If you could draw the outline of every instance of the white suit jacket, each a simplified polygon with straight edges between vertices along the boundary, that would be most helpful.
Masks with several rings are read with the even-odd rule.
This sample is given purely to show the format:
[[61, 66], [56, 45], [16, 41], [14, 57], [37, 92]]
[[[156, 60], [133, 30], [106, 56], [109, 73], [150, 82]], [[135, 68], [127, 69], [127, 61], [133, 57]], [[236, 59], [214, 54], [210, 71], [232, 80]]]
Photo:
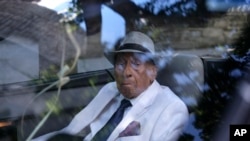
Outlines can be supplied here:
[[[115, 140], [120, 141], [124, 140], [129, 141], [173, 141], [177, 140], [186, 124], [188, 120], [188, 111], [186, 106], [181, 99], [178, 98], [167, 86], [162, 86], [155, 80], [152, 85], [146, 90], [142, 93], [143, 95], [137, 103], [131, 108], [111, 134], [108, 139], [108, 141], [113, 141]], [[95, 120], [105, 107], [107, 105], [119, 94], [115, 81], [107, 84], [102, 88], [94, 99], [90, 102], [88, 106], [81, 111], [76, 115], [68, 126], [59, 131], [53, 132], [37, 138], [33, 141], [43, 141], [52, 136], [58, 133], [63, 133], [76, 134], [91, 124]], [[132, 121], [136, 121], [140, 123], [140, 135], [123, 137], [119, 137], [119, 135]], [[98, 132], [96, 131], [90, 131], [93, 132]]]

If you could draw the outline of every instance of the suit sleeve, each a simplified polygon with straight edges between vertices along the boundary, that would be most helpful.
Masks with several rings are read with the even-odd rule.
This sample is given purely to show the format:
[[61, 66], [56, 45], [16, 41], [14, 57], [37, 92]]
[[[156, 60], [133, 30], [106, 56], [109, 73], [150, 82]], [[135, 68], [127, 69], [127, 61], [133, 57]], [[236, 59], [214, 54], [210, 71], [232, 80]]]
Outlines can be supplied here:
[[153, 137], [152, 141], [177, 141], [181, 134], [182, 134], [183, 130], [186, 125], [188, 121], [189, 117], [188, 111], [186, 105], [181, 101], [177, 101], [166, 107], [161, 114], [155, 126], [152, 137]]

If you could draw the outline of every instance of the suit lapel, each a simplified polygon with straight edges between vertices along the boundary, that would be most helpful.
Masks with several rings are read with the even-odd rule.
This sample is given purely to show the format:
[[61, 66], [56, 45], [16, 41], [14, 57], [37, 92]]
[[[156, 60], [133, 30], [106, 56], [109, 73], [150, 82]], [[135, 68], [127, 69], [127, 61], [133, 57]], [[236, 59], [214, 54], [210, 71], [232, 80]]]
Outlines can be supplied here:
[[114, 130], [108, 139], [108, 141], [113, 141], [118, 137], [120, 132], [121, 132], [133, 121], [135, 121], [143, 115], [150, 107], [154, 101], [155, 98], [158, 93], [159, 87], [158, 89], [159, 84], [155, 81], [148, 90], [147, 90], [143, 93], [142, 93], [143, 95], [136, 105], [133, 105], [133, 106], [123, 119]]

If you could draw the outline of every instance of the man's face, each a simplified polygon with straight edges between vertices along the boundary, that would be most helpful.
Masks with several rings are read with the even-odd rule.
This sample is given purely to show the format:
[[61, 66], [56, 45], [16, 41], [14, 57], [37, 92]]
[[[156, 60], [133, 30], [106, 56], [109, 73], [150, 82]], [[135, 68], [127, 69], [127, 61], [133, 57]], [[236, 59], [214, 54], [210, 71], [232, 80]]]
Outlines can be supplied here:
[[147, 89], [154, 80], [156, 78], [157, 70], [154, 64], [146, 60], [148, 60], [145, 55], [137, 53], [119, 53], [116, 55], [114, 67], [115, 71], [115, 77], [118, 89], [126, 98], [134, 98], [141, 94], [143, 91]]

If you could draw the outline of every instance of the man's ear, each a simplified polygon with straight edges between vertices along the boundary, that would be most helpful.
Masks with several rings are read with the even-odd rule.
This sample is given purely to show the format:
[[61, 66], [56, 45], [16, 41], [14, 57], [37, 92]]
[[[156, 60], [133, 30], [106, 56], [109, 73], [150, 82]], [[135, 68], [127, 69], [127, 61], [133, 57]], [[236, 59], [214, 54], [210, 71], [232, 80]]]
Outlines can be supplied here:
[[155, 80], [157, 76], [158, 69], [155, 65], [152, 67], [153, 71], [153, 76], [152, 80], [154, 81]]
[[152, 82], [154, 81], [157, 75], [158, 70], [156, 66], [154, 65], [149, 65], [147, 72], [148, 76]]

